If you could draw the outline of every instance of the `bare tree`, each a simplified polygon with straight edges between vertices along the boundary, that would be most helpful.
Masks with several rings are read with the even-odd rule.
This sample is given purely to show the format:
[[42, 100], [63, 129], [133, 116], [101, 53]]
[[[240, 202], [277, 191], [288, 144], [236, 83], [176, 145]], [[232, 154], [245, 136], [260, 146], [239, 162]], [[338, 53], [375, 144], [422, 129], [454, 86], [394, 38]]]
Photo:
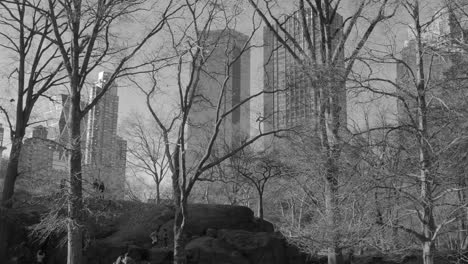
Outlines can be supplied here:
[[[47, 92], [53, 87], [63, 83], [64, 77], [61, 73], [64, 65], [58, 61], [58, 50], [46, 36], [52, 32], [52, 25], [42, 13], [37, 10], [40, 5], [40, 1], [0, 1], [0, 49], [5, 59], [10, 56], [13, 67], [8, 75], [11, 91], [17, 93], [12, 99], [0, 98], [4, 102], [11, 102], [15, 109], [11, 111], [5, 103], [0, 104], [0, 110], [8, 123], [11, 145], [0, 205], [2, 209], [10, 209], [13, 203], [12, 199], [18, 174], [19, 157], [27, 127], [31, 124], [30, 119], [36, 104], [41, 97], [48, 98]], [[7, 260], [6, 255], [8, 246], [7, 241], [9, 230], [6, 218], [2, 217], [0, 221], [0, 259]], [[63, 31], [57, 31], [57, 35], [62, 35]], [[6, 216], [6, 212], [1, 215]]]
[[[463, 120], [466, 116], [463, 109], [467, 102], [462, 102], [460, 91], [465, 84], [459, 82], [460, 78], [455, 69], [447, 67], [451, 62], [455, 68], [461, 66], [459, 57], [462, 51], [452, 38], [461, 33], [452, 27], [445, 36], [436, 36], [439, 32], [435, 32], [433, 25], [439, 26], [450, 19], [457, 20], [452, 15], [450, 6], [439, 9], [429, 18], [423, 19], [423, 3], [418, 0], [402, 1], [403, 10], [410, 18], [411, 37], [401, 54], [401, 58], [394, 53], [374, 51], [365, 60], [373, 63], [397, 65], [398, 77], [396, 81], [369, 74], [369, 77], [360, 79], [358, 85], [376, 94], [397, 99], [399, 123], [370, 129], [365, 133], [381, 130], [391, 136], [386, 151], [379, 151], [377, 161], [385, 180], [378, 184], [379, 188], [391, 190], [392, 196], [397, 198], [403, 205], [395, 209], [398, 213], [389, 217], [385, 222], [390, 227], [403, 230], [420, 242], [424, 263], [434, 263], [434, 253], [437, 240], [450, 230], [450, 224], [454, 223], [460, 215], [461, 210], [466, 207], [466, 201], [463, 197], [464, 187], [464, 177], [458, 174], [463, 167], [456, 164], [464, 154], [458, 151], [463, 144], [460, 140], [466, 136], [463, 131]], [[459, 202], [454, 202], [457, 193]], [[422, 228], [415, 226], [414, 222], [418, 223]], [[398, 165], [394, 166], [395, 161]]]
[[[212, 154], [220, 147], [226, 134], [224, 128], [227, 121], [236, 111], [240, 111], [253, 98], [262, 95], [263, 91], [243, 97], [235, 104], [230, 99], [230, 81], [233, 77], [233, 65], [242, 59], [243, 54], [247, 56], [251, 47], [249, 43], [259, 26], [254, 15], [252, 19], [252, 33], [248, 36], [243, 36], [231, 29], [236, 25], [236, 18], [241, 11], [240, 7], [237, 2], [229, 3], [220, 0], [206, 1], [195, 1], [185, 0], [185, 19], [180, 21], [178, 26], [170, 27], [172, 34], [172, 51], [176, 56], [175, 72], [176, 106], [169, 118], [156, 109], [152, 102], [154, 94], [164, 87], [158, 81], [158, 70], [149, 76], [153, 83], [152, 87], [140, 87], [147, 97], [147, 105], [152, 116], [162, 132], [165, 145], [165, 154], [169, 162], [169, 166], [172, 176], [172, 184], [175, 210], [174, 231], [174, 263], [182, 264], [187, 262], [184, 246], [186, 240], [185, 225], [188, 214], [187, 207], [189, 196], [196, 183], [203, 174], [222, 162], [228, 159], [263, 136], [275, 133], [273, 132], [262, 132], [243, 142], [237, 140], [232, 151], [220, 155], [213, 159]], [[210, 119], [200, 126], [201, 130], [199, 142], [206, 139], [198, 148], [193, 145], [188, 145], [190, 136], [185, 133], [198, 127], [193, 123], [192, 116], [197, 111], [205, 111]], [[205, 90], [212, 86], [209, 95]], [[171, 131], [175, 135], [172, 141], [170, 135]], [[176, 32], [176, 28], [183, 29]]]
[[156, 203], [159, 204], [161, 199], [160, 192], [161, 184], [169, 168], [167, 158], [164, 154], [164, 142], [162, 136], [155, 124], [146, 122], [138, 113], [133, 113], [127, 120], [124, 130], [128, 140], [128, 151], [129, 155], [128, 160], [130, 166], [134, 168], [135, 173], [142, 173], [152, 178], [156, 186]]
[[[67, 74], [70, 93], [70, 108], [68, 120], [69, 132], [69, 157], [70, 191], [68, 202], [68, 264], [77, 264], [82, 263], [82, 232], [81, 228], [83, 215], [82, 184], [81, 122], [85, 116], [99, 101], [109, 89], [114, 81], [120, 77], [135, 73], [141, 65], [132, 64], [132, 59], [139, 55], [146, 44], [163, 29], [169, 18], [179, 11], [180, 7], [173, 0], [157, 2], [150, 6], [144, 1], [82, 1], [78, 0], [66, 1], [48, 0], [42, 7], [41, 12], [45, 15], [52, 26], [52, 33], [51, 40], [58, 49]], [[137, 15], [146, 15], [145, 10], [152, 12], [153, 24], [147, 27], [147, 31], [131, 40], [126, 41], [123, 35], [119, 35], [115, 29], [125, 19]], [[81, 98], [88, 80], [88, 75], [102, 65], [108, 65], [113, 68], [101, 90], [92, 101], [82, 108]], [[63, 37], [60, 33], [65, 31], [66, 33]], [[155, 11], [159, 16], [154, 16]], [[119, 38], [124, 39], [121, 43]], [[156, 8], [161, 11], [156, 12]]]
[[[317, 103], [315, 109], [317, 119], [317, 129], [316, 134], [320, 139], [320, 150], [322, 154], [323, 173], [326, 180], [327, 213], [329, 229], [334, 231], [330, 232], [329, 240], [333, 242], [328, 251], [328, 264], [342, 263], [340, 245], [340, 237], [337, 226], [339, 216], [337, 211], [338, 181], [340, 172], [339, 163], [341, 148], [341, 133], [344, 129], [342, 121], [342, 107], [340, 97], [340, 88], [344, 86], [362, 49], [378, 24], [393, 15], [395, 11], [388, 0], [380, 1], [359, 1], [356, 11], [349, 17], [341, 20], [337, 11], [344, 7], [342, 1], [321, 0], [309, 1], [299, 0], [299, 5], [295, 15], [281, 14], [275, 14], [274, 7], [280, 1], [261, 1], [249, 0], [249, 2], [261, 16], [268, 29], [272, 31], [275, 37], [303, 70], [309, 83], [314, 85]], [[357, 26], [364, 28], [363, 32], [354, 43], [350, 54], [344, 58], [345, 45], [349, 44], [350, 36]], [[293, 20], [303, 30], [297, 36], [288, 30], [287, 25], [283, 20]], [[377, 13], [371, 18], [367, 18], [365, 22], [360, 22], [365, 10], [369, 9], [372, 4]]]
[[257, 215], [260, 219], [264, 220], [264, 204], [263, 200], [265, 191], [265, 186], [274, 179], [282, 176], [284, 177], [286, 173], [285, 167], [278, 159], [274, 159], [275, 153], [269, 153], [267, 154], [263, 153], [255, 154], [248, 150], [245, 149], [233, 157], [233, 161], [231, 165], [234, 171], [236, 172], [249, 182], [256, 189], [258, 196]]

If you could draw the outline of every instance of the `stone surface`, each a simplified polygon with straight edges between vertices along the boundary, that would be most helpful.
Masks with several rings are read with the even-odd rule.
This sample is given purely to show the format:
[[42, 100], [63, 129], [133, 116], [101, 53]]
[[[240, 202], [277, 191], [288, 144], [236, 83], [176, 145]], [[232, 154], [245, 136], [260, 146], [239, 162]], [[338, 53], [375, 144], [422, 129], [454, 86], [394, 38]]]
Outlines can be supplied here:
[[129, 245], [127, 251], [127, 256], [131, 258], [136, 261], [147, 260], [147, 249], [145, 249], [145, 248], [133, 245]]
[[166, 262], [170, 262], [172, 259], [173, 250], [169, 248], [156, 248], [156, 247], [148, 250], [147, 254], [148, 256], [148, 261], [152, 264], [158, 264]]
[[247, 258], [244, 257], [241, 252], [237, 251], [232, 247], [220, 240], [212, 237], [201, 237], [196, 239], [189, 242], [186, 247], [187, 252], [187, 256], [189, 263], [194, 264], [250, 264]]
[[[187, 233], [187, 248], [190, 259], [190, 264], [289, 264], [305, 264], [298, 251], [291, 250], [281, 235], [273, 232], [273, 225], [266, 221], [255, 219], [253, 213], [249, 208], [238, 206], [194, 204], [188, 207], [189, 216], [186, 227]], [[92, 211], [97, 213], [95, 218], [91, 218], [86, 221], [88, 235], [93, 243], [87, 245], [84, 255], [84, 264], [110, 264], [125, 253], [137, 263], [161, 264], [172, 263], [172, 236], [174, 212], [173, 206], [136, 203], [126, 201], [114, 202], [102, 201], [88, 201], [87, 206]], [[49, 264], [64, 263], [66, 256], [66, 247], [59, 250], [52, 250], [56, 245], [52, 244], [48, 247], [51, 261]], [[58, 237], [52, 241], [59, 241], [63, 237]], [[153, 243], [152, 237], [158, 241]], [[288, 256], [293, 260], [288, 262]]]
[[262, 264], [282, 264], [287, 263], [286, 248], [286, 244], [283, 236], [277, 233], [257, 232], [250, 232], [242, 230], [230, 230], [224, 229], [218, 231], [218, 239], [228, 244], [246, 255], [251, 263]]

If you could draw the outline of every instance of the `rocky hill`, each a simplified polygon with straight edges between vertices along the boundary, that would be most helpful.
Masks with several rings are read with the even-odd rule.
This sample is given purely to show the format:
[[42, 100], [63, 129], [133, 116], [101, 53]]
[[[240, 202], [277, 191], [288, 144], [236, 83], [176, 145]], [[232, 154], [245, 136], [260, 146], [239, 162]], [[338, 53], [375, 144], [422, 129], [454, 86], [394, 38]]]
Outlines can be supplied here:
[[[190, 264], [299, 264], [306, 263], [306, 255], [301, 253], [298, 249], [288, 244], [286, 240], [279, 232], [275, 232], [271, 223], [257, 219], [249, 208], [240, 206], [193, 204], [188, 207], [189, 217], [187, 223], [187, 253]], [[172, 205], [156, 205], [125, 201], [87, 200], [87, 207], [93, 216], [88, 218], [86, 226], [86, 235], [88, 242], [84, 252], [85, 258], [85, 264], [111, 264], [121, 255], [126, 253], [138, 263], [164, 264], [172, 262], [172, 250], [171, 246], [173, 241], [172, 230], [174, 211]], [[22, 220], [26, 220], [21, 223], [22, 227], [14, 227], [23, 231], [15, 232], [15, 247], [12, 254], [25, 261], [32, 258], [33, 253], [40, 245], [34, 243], [25, 237], [26, 233], [23, 229], [31, 226], [39, 220], [39, 216], [48, 214], [46, 207], [37, 205], [29, 208], [22, 207], [18, 214]], [[60, 232], [49, 239], [45, 248], [47, 252], [48, 264], [59, 264], [66, 263], [66, 248], [58, 244], [64, 234]], [[29, 242], [20, 244], [27, 239]]]

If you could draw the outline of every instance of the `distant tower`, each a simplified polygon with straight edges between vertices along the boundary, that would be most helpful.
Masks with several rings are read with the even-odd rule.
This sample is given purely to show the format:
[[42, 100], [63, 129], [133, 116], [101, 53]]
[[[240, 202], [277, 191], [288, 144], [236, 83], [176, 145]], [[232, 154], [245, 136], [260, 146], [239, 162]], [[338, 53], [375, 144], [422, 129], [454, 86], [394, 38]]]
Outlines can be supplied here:
[[[263, 39], [264, 43], [264, 90], [271, 93], [264, 93], [264, 128], [265, 132], [283, 128], [307, 125], [314, 127], [318, 124], [319, 115], [318, 112], [318, 97], [317, 88], [306, 75], [302, 66], [298, 64], [293, 56], [281, 43], [271, 29], [265, 26]], [[313, 53], [318, 61], [320, 58], [320, 33], [318, 29], [319, 22], [318, 19], [311, 10], [306, 10], [306, 17], [308, 24], [308, 30], [311, 35]], [[300, 12], [296, 12], [282, 26], [287, 32], [298, 40], [298, 44], [304, 49], [307, 48], [305, 39], [303, 40], [304, 29], [301, 23], [297, 22], [301, 20]], [[338, 101], [341, 108], [340, 117], [342, 126], [346, 128], [347, 118], [346, 105], [347, 103], [345, 82], [339, 86], [338, 97]], [[332, 25], [333, 30], [340, 34], [343, 21], [343, 17], [337, 13]], [[340, 56], [340, 66], [344, 67], [344, 52]], [[334, 38], [338, 41], [339, 37]]]
[[[105, 187], [108, 197], [117, 198], [123, 198], [123, 192], [125, 180], [126, 152], [126, 142], [117, 135], [118, 108], [119, 98], [117, 92], [117, 85], [113, 83], [109, 89], [94, 107], [90, 111], [87, 115], [85, 147], [84, 152], [84, 164], [86, 173], [90, 181], [97, 179], [104, 182]], [[109, 73], [104, 72], [100, 72], [96, 84], [90, 89], [89, 103], [101, 92], [104, 85], [108, 82], [110, 77]]]
[[[187, 149], [200, 155], [204, 150], [215, 125], [216, 111], [221, 90], [226, 77], [228, 77], [225, 88], [225, 92], [220, 106], [222, 114], [250, 96], [250, 53], [248, 49], [241, 54], [241, 51], [248, 41], [248, 37], [236, 31], [228, 31], [221, 30], [207, 32], [207, 39], [204, 51], [209, 56], [201, 74], [197, 92], [189, 118], [189, 123], [187, 145]], [[224, 151], [223, 148], [234, 148], [250, 136], [250, 104], [247, 102], [235, 110], [225, 118], [220, 128], [220, 132], [217, 140], [215, 144], [216, 151]], [[226, 74], [227, 64], [231, 64], [229, 75]]]

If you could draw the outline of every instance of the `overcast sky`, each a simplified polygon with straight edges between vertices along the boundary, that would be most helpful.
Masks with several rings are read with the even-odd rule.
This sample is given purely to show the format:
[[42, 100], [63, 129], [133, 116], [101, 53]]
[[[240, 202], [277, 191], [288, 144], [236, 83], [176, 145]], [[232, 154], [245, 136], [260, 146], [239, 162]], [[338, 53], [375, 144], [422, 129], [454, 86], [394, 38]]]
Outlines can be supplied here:
[[[367, 94], [361, 94], [358, 99], [352, 96], [348, 96], [348, 108], [349, 124], [355, 124], [362, 125], [365, 113], [375, 117], [380, 116], [379, 112], [384, 112], [390, 119], [395, 112], [395, 103], [387, 99], [371, 103], [367, 103], [373, 97]], [[386, 44], [393, 42], [399, 50], [407, 37], [407, 28], [405, 24], [405, 18], [404, 14], [399, 14], [396, 19], [383, 24], [379, 25], [369, 41], [370, 45], [375, 45]], [[119, 120], [123, 120], [134, 110], [144, 113], [146, 112], [142, 95], [135, 87], [128, 86], [124, 83], [120, 81], [119, 94], [120, 99]], [[263, 51], [260, 47], [251, 51], [251, 94], [263, 88]], [[238, 31], [248, 34], [251, 29], [250, 19], [252, 12], [246, 4], [246, 9], [239, 21]], [[8, 90], [10, 86], [4, 81], [7, 74], [4, 73], [0, 76], [3, 80], [3, 85], [0, 85], [0, 104], [5, 104], [9, 97], [12, 97]], [[358, 0], [344, 0], [344, 8], [340, 9], [340, 13], [346, 18], [355, 10]], [[262, 98], [259, 98], [251, 102], [252, 115], [250, 119], [255, 120], [257, 116], [261, 114]], [[433, 12], [438, 4], [441, 0], [424, 0], [424, 13], [429, 14]], [[378, 72], [387, 78], [395, 79], [395, 66], [386, 66], [388, 67], [379, 68]], [[256, 36], [254, 40], [255, 44], [261, 44], [262, 36], [262, 30]], [[356, 34], [358, 35], [364, 29], [357, 29]], [[98, 76], [89, 76], [91, 80], [96, 79]], [[5, 142], [9, 141], [6, 134]]]

